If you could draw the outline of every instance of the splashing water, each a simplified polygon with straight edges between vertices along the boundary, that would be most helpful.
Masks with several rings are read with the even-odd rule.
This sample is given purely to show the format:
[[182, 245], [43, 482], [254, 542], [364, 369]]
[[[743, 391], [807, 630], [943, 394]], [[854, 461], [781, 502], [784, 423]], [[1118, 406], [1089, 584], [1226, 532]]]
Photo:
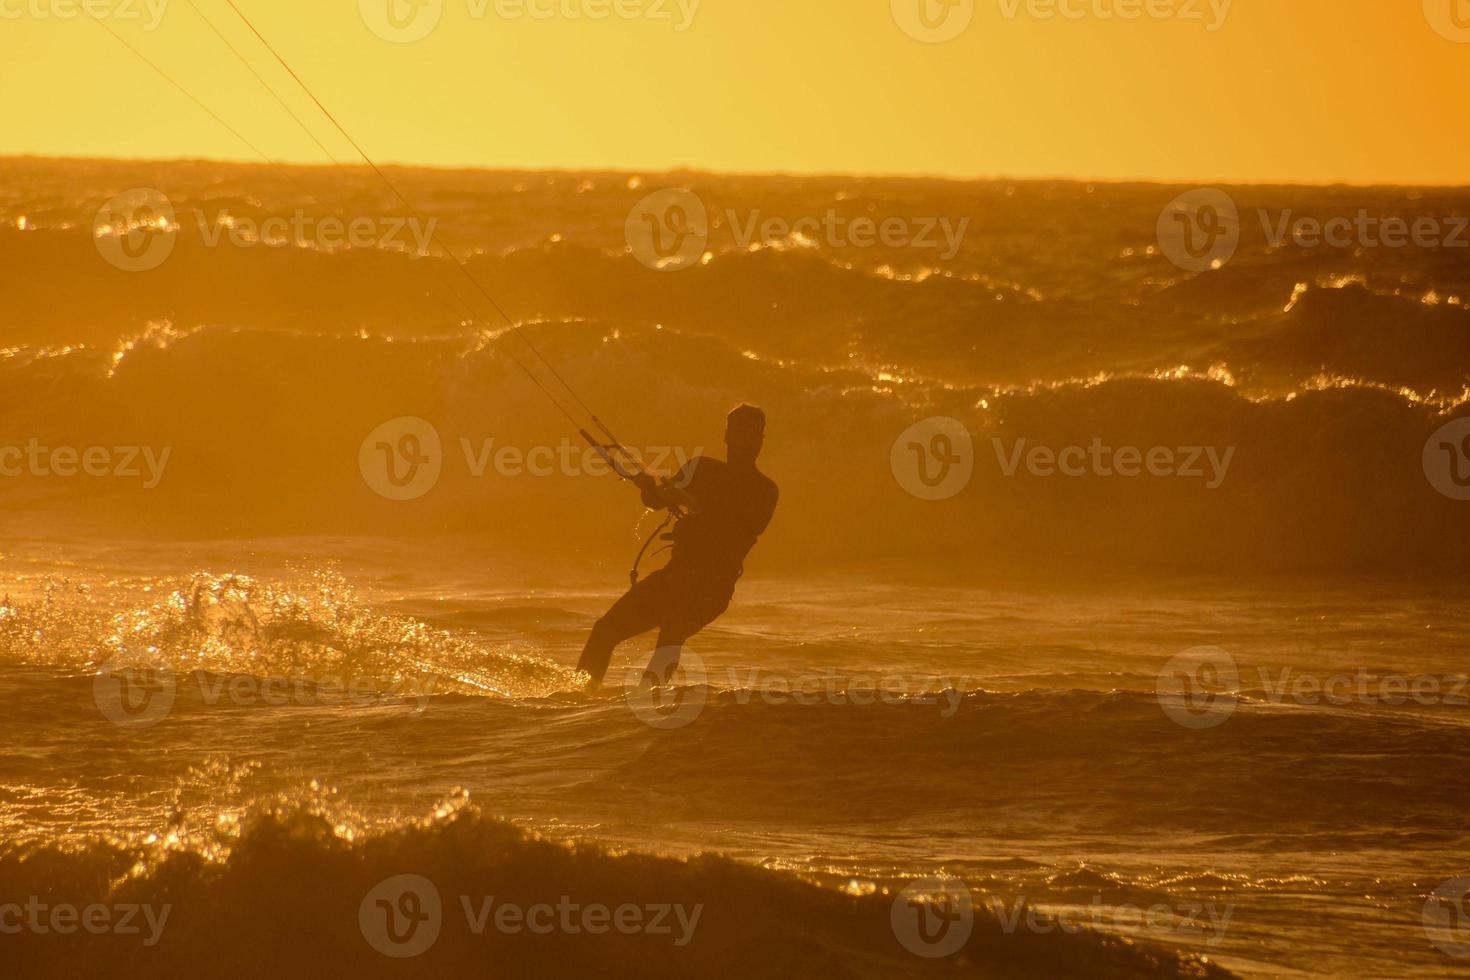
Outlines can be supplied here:
[[[245, 575], [198, 572], [183, 579], [137, 585], [113, 583], [105, 591], [63, 579], [45, 579], [32, 600], [7, 600], [0, 607], [0, 663], [93, 670], [105, 665], [340, 682], [378, 692], [421, 691], [516, 698], [542, 697], [579, 686], [580, 675], [534, 652], [484, 644], [473, 636], [439, 629], [412, 618], [373, 611], [336, 572], [314, 571], [297, 582], [267, 583]], [[161, 592], [165, 598], [149, 602], [147, 597]]]

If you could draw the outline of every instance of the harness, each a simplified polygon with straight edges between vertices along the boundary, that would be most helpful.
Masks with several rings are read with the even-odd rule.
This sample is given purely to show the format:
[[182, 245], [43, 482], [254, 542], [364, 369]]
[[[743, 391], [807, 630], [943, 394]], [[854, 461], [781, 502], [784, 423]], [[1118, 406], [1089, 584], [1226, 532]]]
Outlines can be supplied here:
[[671, 531], [666, 534], [661, 533], [672, 525], [677, 526], [677, 521], [683, 517], [682, 513], [672, 510], [643, 542], [634, 559], [629, 574], [630, 586], [636, 586], [640, 579], [640, 567], [654, 541], [660, 539], [671, 542], [653, 552], [654, 556], [671, 548], [675, 532]]
[[[619, 443], [599, 443], [584, 428], [578, 432], [619, 478], [636, 485], [639, 477], [649, 475], [631, 451]], [[661, 539], [670, 543], [654, 551], [654, 556], [672, 547], [674, 530], [663, 533], [672, 526], [676, 529], [678, 521], [687, 515], [681, 507], [670, 507], [667, 516], [642, 543], [634, 559], [629, 572], [630, 587], [637, 585], [640, 579], [640, 567], [654, 542]]]

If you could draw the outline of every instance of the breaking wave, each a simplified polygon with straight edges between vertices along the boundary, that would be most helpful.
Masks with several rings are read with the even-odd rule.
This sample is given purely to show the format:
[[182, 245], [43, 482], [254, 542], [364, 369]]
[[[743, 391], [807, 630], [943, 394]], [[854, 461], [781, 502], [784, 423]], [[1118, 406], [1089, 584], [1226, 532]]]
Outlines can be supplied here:
[[[901, 946], [889, 924], [894, 895], [887, 887], [839, 891], [712, 857], [677, 860], [556, 843], [457, 805], [436, 817], [353, 839], [316, 812], [280, 808], [253, 816], [225, 860], [212, 862], [186, 850], [162, 853], [100, 843], [86, 849], [10, 848], [0, 856], [0, 889], [6, 895], [34, 896], [39, 905], [102, 906], [135, 921], [136, 934], [23, 934], [7, 937], [6, 965], [13, 976], [70, 978], [90, 974], [99, 962], [119, 978], [197, 975], [203, 963], [214, 977], [479, 976], [490, 964], [497, 975], [654, 977], [739, 975], [755, 977], [903, 977], [941, 974], [991, 977], [1160, 978], [1229, 976], [1203, 959], [1097, 934], [1005, 934], [997, 917], [976, 903], [974, 931], [961, 950], [941, 960], [921, 960]], [[486, 927], [475, 932], [476, 912], [488, 899], [499, 906], [635, 907], [648, 912], [643, 931], [568, 929], [554, 936]], [[394, 943], [374, 925], [372, 897], [405, 876], [429, 904], [413, 907], [436, 936], [413, 958], [390, 958]], [[683, 912], [655, 927], [659, 907]]]
[[[759, 553], [760, 562], [852, 562], [922, 554], [947, 564], [1218, 568], [1223, 571], [1438, 571], [1466, 567], [1464, 507], [1435, 490], [1423, 466], [1426, 441], [1441, 425], [1468, 412], [1460, 398], [1318, 373], [1282, 395], [1254, 394], [1227, 369], [1127, 373], [1004, 387], [967, 386], [764, 357], [712, 336], [575, 319], [530, 325], [528, 334], [592, 403], [604, 406], [666, 472], [699, 450], [720, 454], [720, 419], [733, 403], [758, 401], [773, 419], [764, 465], [784, 488], [781, 529]], [[636, 503], [583, 465], [587, 451], [508, 359], [507, 348], [481, 333], [415, 341], [211, 327], [147, 332], [118, 350], [88, 348], [14, 354], [0, 360], [0, 420], [42, 447], [141, 447], [132, 478], [88, 479], [41, 476], [0, 484], [5, 509], [28, 527], [165, 537], [280, 535], [457, 536], [534, 550], [550, 521], [574, 539], [613, 553], [631, 542]], [[936, 505], [904, 491], [891, 459], [894, 442], [912, 423], [930, 415], [954, 416], [973, 436], [975, 473], [964, 493]], [[367, 435], [389, 420], [409, 416], [428, 420], [440, 437], [442, 472], [431, 491], [407, 503], [383, 498], [364, 478], [359, 455]], [[1094, 445], [1104, 452], [1164, 450], [1171, 462], [1170, 477], [1121, 478], [1104, 466], [1076, 478], [1036, 472], [1028, 453]], [[532, 473], [525, 455], [539, 446], [550, 468]]]

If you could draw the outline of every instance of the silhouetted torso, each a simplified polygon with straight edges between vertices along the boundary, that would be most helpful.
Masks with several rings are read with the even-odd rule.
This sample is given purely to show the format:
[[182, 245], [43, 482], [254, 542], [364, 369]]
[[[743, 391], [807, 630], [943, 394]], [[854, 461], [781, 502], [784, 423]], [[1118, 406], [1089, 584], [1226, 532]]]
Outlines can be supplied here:
[[[639, 482], [646, 505], [654, 509], [675, 506], [690, 508], [675, 526], [670, 563], [639, 580], [598, 620], [588, 638], [578, 665], [597, 684], [605, 676], [615, 647], [624, 640], [655, 628], [659, 630], [658, 650], [646, 673], [661, 684], [669, 683], [683, 644], [727, 610], [749, 551], [771, 520], [778, 500], [777, 486], [753, 465], [742, 465], [706, 457], [697, 457], [682, 468], [676, 480], [662, 486], [651, 476], [643, 474]], [[685, 500], [671, 489], [683, 490], [690, 499]]]
[[772, 519], [779, 495], [777, 485], [753, 466], [736, 466], [719, 459], [701, 456], [689, 461], [680, 474], [680, 485], [696, 498], [700, 508], [681, 519], [675, 529], [669, 569], [716, 584], [732, 584], [740, 577], [744, 560]]

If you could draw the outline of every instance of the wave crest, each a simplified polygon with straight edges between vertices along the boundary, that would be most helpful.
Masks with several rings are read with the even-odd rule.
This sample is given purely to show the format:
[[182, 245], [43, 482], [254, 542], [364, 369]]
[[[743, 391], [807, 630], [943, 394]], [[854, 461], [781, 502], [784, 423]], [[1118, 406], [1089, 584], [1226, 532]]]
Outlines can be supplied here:
[[[347, 841], [324, 817], [304, 811], [258, 814], [222, 863], [175, 851], [158, 864], [140, 866], [138, 852], [100, 844], [79, 852], [47, 847], [0, 853], [0, 892], [57, 904], [133, 904], [168, 914], [154, 946], [143, 945], [144, 936], [24, 934], [6, 937], [7, 964], [20, 976], [68, 978], [90, 974], [89, 966], [105, 955], [110, 975], [121, 978], [195, 975], [203, 962], [213, 977], [477, 976], [491, 963], [496, 975], [654, 977], [742, 975], [748, 977], [911, 977], [941, 973], [991, 977], [1161, 978], [1229, 976], [1205, 960], [1094, 933], [1006, 933], [995, 914], [976, 901], [974, 932], [960, 952], [941, 960], [923, 960], [901, 947], [890, 927], [891, 889], [824, 889], [781, 874], [707, 856], [676, 860], [553, 842], [461, 806], [448, 816], [411, 823], [382, 834]], [[558, 929], [553, 936], [471, 925], [490, 897], [497, 906], [668, 907], [699, 913], [693, 928], [635, 932]], [[361, 911], [371, 894], [402, 875], [416, 875], [415, 887], [433, 892], [435, 937], [412, 959], [391, 960], [375, 949], [373, 926]]]

